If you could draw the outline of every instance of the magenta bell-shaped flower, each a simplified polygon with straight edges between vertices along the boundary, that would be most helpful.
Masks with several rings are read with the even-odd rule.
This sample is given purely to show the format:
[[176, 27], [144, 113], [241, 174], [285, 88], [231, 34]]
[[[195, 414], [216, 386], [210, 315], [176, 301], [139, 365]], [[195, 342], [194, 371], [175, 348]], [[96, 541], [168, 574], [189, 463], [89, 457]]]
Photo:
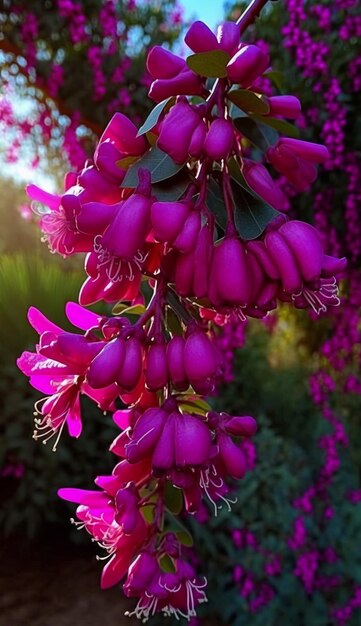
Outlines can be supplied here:
[[97, 389], [103, 388], [115, 382], [122, 367], [125, 355], [125, 342], [118, 337], [105, 344], [104, 348], [100, 352], [92, 361], [87, 372], [87, 381], [92, 388]]
[[157, 142], [157, 146], [169, 155], [177, 163], [184, 163], [187, 159], [190, 146], [193, 134], [201, 121], [200, 115], [195, 108], [188, 104], [188, 102], [180, 101], [172, 107], [162, 122], [159, 137]]
[[189, 155], [197, 159], [201, 157], [203, 153], [204, 149], [204, 145], [207, 133], [207, 125], [202, 119], [193, 133], [189, 147]]
[[197, 417], [175, 411], [171, 413], [165, 423], [162, 433], [153, 453], [152, 462], [155, 473], [167, 472], [175, 467], [178, 468], [201, 466], [207, 463], [210, 455], [212, 442], [211, 433], [207, 425]]
[[136, 597], [141, 593], [146, 592], [150, 583], [155, 576], [160, 573], [158, 561], [155, 556], [146, 551], [142, 551], [138, 556], [131, 564], [129, 568], [126, 580], [123, 586], [124, 594], [128, 597]]
[[193, 250], [197, 242], [198, 237], [201, 227], [201, 217], [199, 212], [192, 211], [187, 218], [182, 229], [173, 243], [174, 248], [175, 248], [181, 252], [187, 253]]
[[301, 104], [298, 98], [294, 96], [288, 95], [283, 96], [273, 96], [268, 98], [267, 101], [270, 109], [268, 115], [271, 116], [280, 116], [291, 119], [296, 119], [301, 112]]
[[168, 79], [174, 77], [185, 68], [186, 64], [184, 60], [170, 51], [160, 46], [157, 45], [152, 47], [148, 54], [146, 65], [149, 72], [153, 79]]
[[244, 158], [242, 172], [247, 183], [253, 191], [254, 191], [271, 206], [278, 210], [282, 210], [285, 205], [285, 199], [284, 195], [272, 178], [265, 166], [259, 163], [245, 159]]
[[125, 446], [126, 456], [127, 460], [131, 463], [137, 463], [151, 455], [158, 440], [163, 430], [164, 425], [169, 415], [165, 410], [160, 407], [147, 409], [138, 419], [131, 435], [131, 441]]
[[217, 439], [217, 441], [219, 448], [219, 455], [229, 475], [238, 479], [242, 478], [245, 473], [247, 468], [246, 459], [242, 451], [227, 434], [221, 433]]
[[220, 364], [220, 357], [214, 344], [204, 332], [199, 330], [194, 330], [186, 339], [184, 350], [184, 362], [185, 370], [188, 380], [196, 382], [214, 376]]
[[126, 340], [124, 360], [117, 377], [117, 383], [123, 390], [132, 391], [138, 383], [142, 373], [142, 362], [143, 358], [142, 349], [142, 345], [139, 339], [135, 337], [132, 337]]
[[170, 380], [176, 389], [183, 390], [187, 389], [188, 385], [187, 373], [185, 369], [184, 356], [185, 341], [183, 337], [178, 336], [174, 336], [167, 345], [167, 361]]
[[246, 45], [241, 47], [238, 51], [232, 58], [227, 65], [227, 74], [230, 81], [241, 85], [241, 86], [246, 88], [251, 86], [258, 77], [262, 75], [269, 65], [269, 56], [256, 45]]
[[168, 97], [182, 95], [200, 95], [203, 89], [202, 82], [202, 78], [189, 69], [183, 69], [181, 72], [172, 78], [166, 79], [156, 79], [151, 85], [148, 96], [156, 102], [160, 102]]
[[296, 220], [291, 220], [280, 227], [278, 232], [286, 241], [296, 261], [302, 277], [305, 281], [310, 282], [318, 279], [320, 275], [323, 259], [323, 248], [317, 230], [309, 224]]
[[236, 22], [226, 21], [218, 26], [217, 31], [217, 40], [221, 49], [227, 52], [232, 55], [237, 51], [239, 45], [240, 39], [240, 27]]
[[198, 299], [206, 296], [208, 291], [209, 277], [209, 271], [213, 248], [213, 231], [210, 225], [206, 225], [201, 230], [198, 236], [195, 248], [193, 252], [193, 293]]
[[224, 427], [226, 431], [230, 434], [235, 436], [248, 437], [252, 437], [256, 433], [257, 429], [257, 422], [253, 417], [249, 416], [233, 416], [235, 417], [227, 416], [224, 422]]
[[148, 390], [154, 391], [158, 390], [166, 386], [168, 381], [167, 352], [166, 344], [163, 342], [160, 343], [156, 342], [149, 346], [146, 355], [146, 366], [145, 379]]
[[204, 22], [200, 21], [195, 21], [190, 27], [187, 32], [185, 36], [184, 40], [191, 50], [196, 53], [205, 52], [217, 49], [220, 47], [216, 37], [210, 29]]
[[300, 292], [302, 287], [302, 278], [295, 258], [290, 248], [280, 233], [275, 231], [271, 231], [266, 234], [264, 240], [266, 248], [274, 263], [279, 271], [283, 288], [285, 292], [291, 294]]
[[304, 191], [316, 179], [317, 175], [316, 164], [325, 162], [329, 157], [329, 153], [326, 146], [305, 141], [289, 138], [280, 138], [276, 145], [269, 148], [266, 154], [268, 160], [277, 171], [285, 176], [294, 187], [300, 191]]
[[110, 225], [102, 237], [101, 244], [111, 255], [125, 259], [132, 259], [144, 245], [145, 240], [150, 228], [150, 219], [151, 201], [149, 197], [136, 192], [121, 204]]
[[156, 202], [152, 204], [151, 211], [151, 220], [155, 239], [161, 242], [173, 242], [181, 231], [184, 226], [190, 210], [189, 204], [181, 202]]
[[122, 529], [125, 535], [130, 535], [135, 529], [139, 522], [140, 513], [138, 507], [139, 499], [139, 495], [134, 483], [128, 483], [124, 488], [118, 490], [115, 496], [115, 506], [116, 510], [115, 519]]
[[232, 122], [229, 120], [221, 119], [217, 119], [212, 122], [204, 143], [204, 150], [208, 156], [214, 160], [226, 159], [229, 155], [232, 149], [234, 141], [234, 131]]
[[226, 237], [218, 244], [214, 248], [211, 271], [213, 295], [209, 294], [211, 299], [218, 299], [218, 303], [225, 305], [234, 305], [245, 306], [248, 302], [250, 295], [250, 279], [248, 271], [244, 244], [238, 238], [232, 237]]

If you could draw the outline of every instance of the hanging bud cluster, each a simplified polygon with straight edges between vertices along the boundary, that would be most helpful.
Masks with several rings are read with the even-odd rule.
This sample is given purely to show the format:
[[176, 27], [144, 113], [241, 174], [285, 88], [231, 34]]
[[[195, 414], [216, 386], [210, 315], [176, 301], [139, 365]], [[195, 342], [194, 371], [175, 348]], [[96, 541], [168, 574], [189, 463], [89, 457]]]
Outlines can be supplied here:
[[[205, 601], [205, 582], [185, 560], [181, 545], [189, 545], [189, 534], [173, 516], [197, 512], [204, 498], [215, 509], [232, 504], [229, 479], [241, 479], [247, 467], [240, 443], [256, 433], [255, 419], [214, 412], [204, 398], [212, 392], [224, 368], [221, 353], [216, 349], [214, 321], [264, 317], [281, 302], [320, 313], [339, 304], [337, 278], [345, 270], [345, 260], [328, 256], [314, 226], [287, 218], [283, 212], [284, 198], [275, 176], [280, 173], [299, 191], [307, 189], [317, 175], [316, 166], [328, 160], [327, 148], [295, 138], [296, 128], [286, 120], [297, 119], [302, 105], [293, 95], [265, 97], [260, 90], [261, 78], [271, 65], [267, 54], [257, 46], [243, 43], [243, 17], [236, 23], [226, 22], [214, 34], [203, 22], [194, 22], [184, 39], [193, 53], [185, 60], [157, 45], [149, 51], [147, 66], [153, 81], [148, 95], [158, 104], [139, 130], [123, 114], [115, 114], [100, 139], [93, 158], [80, 172], [67, 174], [62, 195], [52, 195], [31, 184], [28, 191], [40, 216], [40, 227], [51, 251], [66, 256], [85, 252], [85, 278], [77, 303], [68, 303], [65, 313], [79, 332], [65, 332], [31, 307], [28, 319], [40, 337], [35, 353], [24, 352], [17, 364], [44, 398], [37, 403], [34, 437], [45, 442], [54, 437], [54, 450], [65, 426], [72, 437], [81, 435], [81, 395], [88, 395], [102, 410], [111, 412], [120, 432], [109, 448], [119, 459], [111, 475], [96, 477], [97, 491], [63, 488], [58, 495], [78, 504], [76, 527], [85, 528], [106, 552], [107, 561], [102, 574], [103, 589], [123, 581], [124, 594], [138, 600], [133, 614], [145, 621], [157, 611], [178, 618], [195, 616], [197, 605]], [[99, 315], [84, 308], [99, 301], [114, 304], [113, 315]], [[129, 408], [118, 411], [120, 401]]]

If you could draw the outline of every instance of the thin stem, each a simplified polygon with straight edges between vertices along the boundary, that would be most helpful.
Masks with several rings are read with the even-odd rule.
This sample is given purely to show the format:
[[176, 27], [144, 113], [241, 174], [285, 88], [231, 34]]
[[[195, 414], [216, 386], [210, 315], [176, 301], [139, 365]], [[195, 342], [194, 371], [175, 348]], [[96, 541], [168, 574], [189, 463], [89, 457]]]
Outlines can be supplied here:
[[264, 6], [267, 4], [268, 0], [252, 0], [250, 4], [243, 13], [238, 19], [236, 23], [240, 26], [240, 34], [242, 35], [247, 28], [254, 22], [259, 15]]

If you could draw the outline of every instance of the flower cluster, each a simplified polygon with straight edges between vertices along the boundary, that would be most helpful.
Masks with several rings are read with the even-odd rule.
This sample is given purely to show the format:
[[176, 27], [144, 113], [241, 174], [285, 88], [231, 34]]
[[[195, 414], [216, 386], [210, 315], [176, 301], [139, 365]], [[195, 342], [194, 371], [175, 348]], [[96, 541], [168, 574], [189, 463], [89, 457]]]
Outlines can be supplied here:
[[[280, 301], [319, 314], [339, 305], [337, 278], [345, 271], [346, 259], [327, 255], [317, 230], [308, 223], [289, 219], [277, 210], [281, 193], [266, 165], [248, 158], [249, 129], [261, 129], [275, 119], [294, 119], [300, 112], [300, 102], [293, 96], [265, 97], [254, 86], [271, 64], [265, 49], [241, 41], [246, 24], [241, 17], [238, 23], [224, 22], [214, 34], [203, 22], [195, 22], [186, 33], [186, 42], [194, 53], [186, 61], [160, 46], [151, 48], [146, 65], [153, 80], [148, 94], [158, 104], [139, 130], [125, 115], [116, 112], [101, 137], [92, 158], [79, 172], [67, 174], [62, 195], [49, 194], [33, 184], [27, 190], [41, 216], [40, 227], [51, 251], [66, 256], [85, 252], [85, 280], [76, 303], [67, 303], [67, 319], [82, 332], [65, 332], [32, 307], [28, 319], [40, 336], [36, 352], [25, 352], [17, 363], [34, 387], [47, 395], [36, 404], [35, 437], [45, 442], [55, 436], [55, 449], [65, 424], [71, 436], [79, 437], [82, 427], [80, 398], [83, 393], [112, 415], [121, 432], [109, 448], [119, 458], [112, 474], [95, 478], [99, 490], [60, 489], [59, 496], [78, 504], [76, 526], [86, 529], [108, 554], [102, 577], [103, 589], [123, 581], [124, 594], [139, 600], [133, 614], [145, 621], [156, 612], [189, 619], [196, 615], [196, 606], [205, 601], [205, 580], [199, 577], [183, 552], [184, 533], [174, 515], [199, 512], [204, 498], [212, 504], [215, 514], [222, 505], [231, 506], [229, 479], [240, 479], [254, 462], [255, 450], [248, 442], [257, 429], [254, 418], [213, 411], [206, 401], [226, 367], [215, 337], [215, 327], [228, 321], [264, 318]], [[276, 134], [267, 146], [262, 145], [262, 156], [298, 190], [308, 188], [317, 175], [316, 167], [329, 159], [325, 146]], [[99, 315], [83, 307], [101, 301], [114, 304], [113, 316]], [[252, 610], [270, 600], [270, 589], [262, 587]], [[259, 123], [251, 115], [262, 108]], [[118, 411], [119, 401], [129, 407]], [[257, 205], [257, 220], [251, 207]]]

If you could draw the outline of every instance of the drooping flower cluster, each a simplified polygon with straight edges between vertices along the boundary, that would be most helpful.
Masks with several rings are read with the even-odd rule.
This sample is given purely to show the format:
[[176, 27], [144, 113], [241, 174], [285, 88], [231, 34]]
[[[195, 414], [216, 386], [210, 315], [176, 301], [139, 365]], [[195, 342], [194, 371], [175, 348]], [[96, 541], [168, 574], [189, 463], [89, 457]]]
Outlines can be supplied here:
[[[134, 615], [146, 620], [157, 611], [176, 617], [194, 618], [197, 605], [205, 601], [204, 583], [182, 554], [185, 530], [174, 531], [174, 514], [198, 512], [204, 497], [212, 503], [215, 513], [222, 504], [231, 507], [229, 478], [242, 478], [249, 464], [243, 445], [257, 430], [253, 417], [213, 412], [203, 397], [212, 392], [225, 366], [217, 346], [214, 327], [231, 319], [263, 318], [281, 301], [319, 313], [339, 304], [337, 278], [345, 269], [345, 260], [326, 255], [316, 228], [277, 212], [281, 194], [265, 164], [250, 160], [246, 147], [251, 129], [261, 130], [276, 117], [294, 118], [301, 106], [295, 97], [266, 98], [252, 88], [270, 65], [267, 53], [259, 47], [240, 42], [245, 25], [241, 18], [239, 23], [225, 22], [215, 34], [202, 22], [193, 23], [185, 40], [194, 53], [186, 61], [157, 45], [148, 55], [148, 69], [152, 77], [149, 95], [158, 103], [139, 131], [122, 113], [115, 114], [101, 137], [93, 157], [80, 172], [67, 174], [64, 194], [52, 196], [32, 184], [27, 191], [41, 213], [40, 226], [51, 250], [65, 256], [86, 252], [86, 278], [79, 295], [80, 304], [68, 303], [67, 316], [83, 333], [65, 332], [32, 308], [28, 319], [41, 336], [35, 353], [24, 353], [18, 363], [33, 385], [47, 396], [37, 404], [35, 438], [58, 440], [65, 423], [72, 437], [81, 435], [80, 394], [90, 396], [102, 409], [112, 411], [121, 432], [109, 448], [120, 458], [111, 475], [97, 477], [98, 492], [67, 488], [60, 490], [60, 497], [78, 503], [76, 526], [85, 528], [109, 555], [102, 577], [103, 588], [124, 580], [124, 593], [139, 600]], [[306, 189], [316, 176], [316, 166], [329, 158], [325, 146], [276, 135], [263, 153], [269, 163], [299, 189]], [[99, 301], [114, 303], [113, 316], [96, 315], [83, 307]], [[116, 411], [119, 398], [129, 409]]]

